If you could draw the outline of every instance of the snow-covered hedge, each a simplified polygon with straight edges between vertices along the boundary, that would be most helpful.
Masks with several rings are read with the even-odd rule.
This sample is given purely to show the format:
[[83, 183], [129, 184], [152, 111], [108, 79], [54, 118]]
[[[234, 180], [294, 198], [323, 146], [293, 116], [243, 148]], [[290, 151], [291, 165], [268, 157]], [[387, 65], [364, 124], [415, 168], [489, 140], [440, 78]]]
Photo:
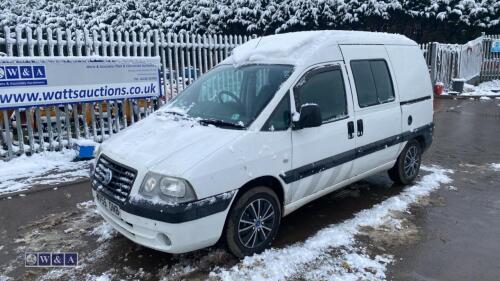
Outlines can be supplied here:
[[462, 32], [457, 27], [465, 29], [498, 31], [500, 26], [500, 1], [496, 0], [0, 0], [0, 25], [20, 25], [100, 29], [111, 26], [121, 30], [144, 30], [159, 29], [176, 31], [185, 30], [201, 33], [248, 33], [265, 34], [304, 29], [338, 28], [394, 31], [408, 34], [435, 30], [439, 25], [448, 26], [451, 32]]

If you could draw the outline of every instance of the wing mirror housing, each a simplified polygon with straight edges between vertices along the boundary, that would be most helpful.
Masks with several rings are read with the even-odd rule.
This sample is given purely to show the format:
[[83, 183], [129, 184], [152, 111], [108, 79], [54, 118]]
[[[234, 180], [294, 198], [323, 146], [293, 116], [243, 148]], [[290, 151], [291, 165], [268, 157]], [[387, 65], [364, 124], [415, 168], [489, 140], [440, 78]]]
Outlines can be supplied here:
[[319, 105], [315, 104], [305, 104], [301, 106], [300, 111], [300, 117], [298, 121], [294, 122], [294, 129], [302, 129], [307, 128], [318, 127], [322, 125], [322, 120], [321, 113]]

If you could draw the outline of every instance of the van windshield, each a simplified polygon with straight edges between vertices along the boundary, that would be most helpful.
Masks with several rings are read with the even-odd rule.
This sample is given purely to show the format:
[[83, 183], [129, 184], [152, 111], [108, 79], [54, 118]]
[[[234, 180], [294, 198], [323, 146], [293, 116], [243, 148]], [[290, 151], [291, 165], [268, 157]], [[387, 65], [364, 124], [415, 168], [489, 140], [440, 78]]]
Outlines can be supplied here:
[[284, 81], [289, 77], [293, 70], [293, 66], [287, 65], [248, 65], [237, 67], [230, 65], [220, 65], [201, 77], [175, 98], [171, 104], [167, 106], [166, 112], [177, 113], [181, 112], [190, 117], [199, 118], [201, 123], [230, 128], [244, 128], [249, 126], [273, 97]]

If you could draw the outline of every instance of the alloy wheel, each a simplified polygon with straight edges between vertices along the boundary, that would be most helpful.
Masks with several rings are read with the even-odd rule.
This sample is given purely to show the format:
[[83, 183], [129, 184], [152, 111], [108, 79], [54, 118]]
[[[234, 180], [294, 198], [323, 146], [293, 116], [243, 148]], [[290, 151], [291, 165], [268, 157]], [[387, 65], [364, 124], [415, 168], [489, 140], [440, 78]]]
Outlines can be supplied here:
[[407, 151], [405, 156], [404, 165], [404, 172], [406, 177], [411, 178], [415, 176], [418, 171], [419, 165], [419, 159], [418, 148], [415, 146], [411, 146]]
[[238, 236], [241, 244], [248, 248], [255, 248], [261, 245], [268, 239], [274, 227], [276, 218], [276, 213], [272, 204], [267, 199], [259, 198], [247, 205], [240, 218], [238, 224]]

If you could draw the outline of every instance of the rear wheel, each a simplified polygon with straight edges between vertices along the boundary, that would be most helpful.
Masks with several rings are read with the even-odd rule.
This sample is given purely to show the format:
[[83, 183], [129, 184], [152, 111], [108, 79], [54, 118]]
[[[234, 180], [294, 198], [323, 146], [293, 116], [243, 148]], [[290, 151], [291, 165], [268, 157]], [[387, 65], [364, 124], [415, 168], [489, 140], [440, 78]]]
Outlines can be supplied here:
[[414, 140], [410, 140], [405, 147], [399, 156], [393, 168], [388, 171], [389, 176], [394, 182], [402, 184], [408, 184], [414, 181], [418, 175], [420, 167], [421, 161], [422, 148], [418, 141]]
[[255, 187], [244, 193], [235, 203], [229, 215], [225, 231], [225, 237], [229, 251], [239, 258], [261, 252], [269, 246], [276, 236], [280, 224], [281, 216], [281, 206], [277, 197], [274, 191], [267, 187]]

